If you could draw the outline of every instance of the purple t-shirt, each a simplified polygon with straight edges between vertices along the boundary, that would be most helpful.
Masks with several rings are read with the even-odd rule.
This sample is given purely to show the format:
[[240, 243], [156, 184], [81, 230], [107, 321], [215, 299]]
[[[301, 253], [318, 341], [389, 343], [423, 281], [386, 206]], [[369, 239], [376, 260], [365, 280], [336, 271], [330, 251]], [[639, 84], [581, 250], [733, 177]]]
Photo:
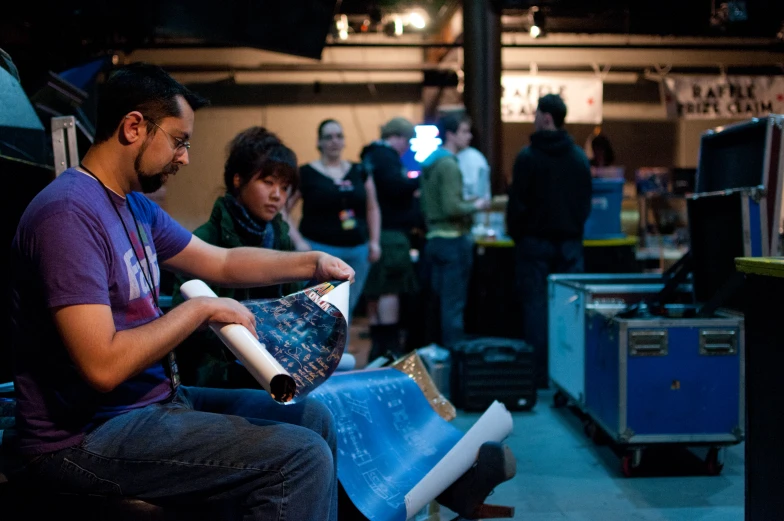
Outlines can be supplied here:
[[[167, 399], [173, 390], [165, 369], [166, 359], [128, 380], [109, 393], [101, 393], [90, 387], [78, 373], [56, 330], [52, 316], [52, 308], [80, 304], [103, 304], [111, 307], [117, 331], [140, 326], [158, 317], [159, 313], [142, 270], [158, 292], [160, 276], [159, 264], [183, 250], [193, 235], [176, 222], [155, 203], [140, 193], [130, 193], [126, 200], [110, 191], [112, 202], [96, 179], [73, 168], [62, 173], [33, 199], [21, 218], [12, 247], [12, 349], [20, 451], [26, 454], [39, 454], [78, 444], [88, 430], [98, 423], [129, 410]], [[125, 231], [112, 204], [118, 208], [133, 242], [134, 254]], [[152, 265], [152, 278], [148, 272], [143, 246]], [[128, 204], [132, 206], [141, 234], [136, 229]]]

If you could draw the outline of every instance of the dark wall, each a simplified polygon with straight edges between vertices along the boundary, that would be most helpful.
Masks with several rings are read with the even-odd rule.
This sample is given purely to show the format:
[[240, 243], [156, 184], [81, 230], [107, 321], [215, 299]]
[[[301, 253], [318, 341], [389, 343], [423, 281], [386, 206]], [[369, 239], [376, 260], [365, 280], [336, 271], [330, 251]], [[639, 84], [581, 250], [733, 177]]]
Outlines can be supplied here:
[[[634, 181], [634, 173], [637, 168], [655, 166], [672, 167], [675, 161], [677, 121], [619, 121], [609, 120], [599, 125], [610, 141], [616, 156], [615, 165], [626, 167], [626, 178], [630, 181]], [[533, 123], [503, 123], [502, 130], [503, 149], [502, 154], [502, 172], [494, 174], [493, 189], [495, 193], [505, 193], [506, 183], [511, 181], [512, 170], [515, 158], [521, 148], [529, 144], [530, 135], [534, 130]], [[628, 84], [605, 83], [603, 87], [603, 103], [632, 103], [659, 106], [661, 102], [658, 84], [651, 81], [645, 81]], [[565, 128], [572, 136], [577, 144], [582, 147], [597, 125], [591, 124], [567, 124]]]
[[[544, 13], [547, 21], [546, 28], [560, 32], [577, 32], [693, 36], [714, 36], [718, 35], [758, 37], [773, 37], [779, 29], [784, 13], [784, 3], [780, 0], [746, 0], [742, 2], [735, 2], [700, 0], [659, 0], [655, 1], [629, 0], [500, 0], [502, 7], [508, 9], [528, 9], [535, 5]], [[713, 9], [720, 10], [722, 4], [733, 4], [739, 8], [727, 10], [725, 19], [712, 21]]]
[[[676, 151], [676, 121], [605, 121], [600, 125], [603, 133], [610, 139], [616, 158], [616, 165], [626, 167], [626, 178], [630, 181], [634, 179], [634, 171], [641, 167], [657, 166], [670, 167], [674, 166]], [[533, 123], [504, 123], [502, 129], [503, 148], [502, 155], [502, 173], [494, 175], [494, 193], [503, 193], [506, 184], [510, 179], [515, 158], [521, 148], [529, 144], [530, 135], [534, 130]], [[596, 126], [591, 124], [567, 124], [565, 128], [572, 136], [577, 144], [582, 147]]]

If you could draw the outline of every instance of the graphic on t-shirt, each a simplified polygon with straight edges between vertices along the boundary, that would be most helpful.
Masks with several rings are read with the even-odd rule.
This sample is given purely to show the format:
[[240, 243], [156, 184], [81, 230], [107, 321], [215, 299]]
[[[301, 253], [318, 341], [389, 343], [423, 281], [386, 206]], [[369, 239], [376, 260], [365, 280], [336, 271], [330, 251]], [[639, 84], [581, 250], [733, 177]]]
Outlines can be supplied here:
[[124, 252], [123, 257], [128, 277], [129, 289], [129, 302], [147, 295], [159, 285], [160, 271], [157, 260], [157, 254], [151, 246], [151, 242], [146, 229], [138, 226], [135, 219], [131, 230], [128, 230], [131, 247]]

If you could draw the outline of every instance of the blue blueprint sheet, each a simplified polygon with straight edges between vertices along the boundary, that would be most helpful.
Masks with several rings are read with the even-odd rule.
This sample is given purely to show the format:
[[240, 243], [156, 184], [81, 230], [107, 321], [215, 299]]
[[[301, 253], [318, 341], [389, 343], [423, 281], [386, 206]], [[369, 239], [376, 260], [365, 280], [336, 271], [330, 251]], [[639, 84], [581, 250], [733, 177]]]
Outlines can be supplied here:
[[413, 378], [395, 368], [382, 368], [333, 374], [327, 381], [311, 392], [311, 396], [325, 404], [334, 416], [338, 432], [338, 475], [343, 486], [357, 508], [369, 519], [375, 521], [404, 521], [406, 517], [405, 495], [423, 478], [462, 437], [462, 433], [437, 414]]
[[320, 284], [278, 299], [247, 300], [242, 302], [256, 317], [256, 330], [259, 340], [297, 384], [293, 399], [287, 403], [296, 403], [328, 379], [338, 366], [345, 347], [348, 331], [347, 321], [336, 306], [322, 300], [323, 296], [332, 291], [342, 281], [334, 281]]

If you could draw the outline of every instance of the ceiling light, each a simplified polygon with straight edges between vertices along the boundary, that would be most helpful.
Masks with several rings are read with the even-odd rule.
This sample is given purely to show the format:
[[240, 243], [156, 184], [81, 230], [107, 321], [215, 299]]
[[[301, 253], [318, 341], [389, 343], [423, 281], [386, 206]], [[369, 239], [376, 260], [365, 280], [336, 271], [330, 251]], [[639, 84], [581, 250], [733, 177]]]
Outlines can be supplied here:
[[347, 40], [348, 38], [349, 24], [347, 15], [343, 14], [337, 17], [336, 24], [337, 33], [340, 40]]
[[532, 38], [544, 37], [546, 21], [544, 14], [537, 6], [532, 6], [528, 12], [528, 20], [530, 28], [529, 31]]
[[403, 34], [404, 28], [403, 21], [400, 17], [396, 17], [394, 20], [394, 34], [395, 36], [399, 36]]
[[418, 11], [411, 11], [408, 16], [408, 21], [411, 26], [417, 29], [424, 29], [427, 24], [426, 16], [422, 12]]

